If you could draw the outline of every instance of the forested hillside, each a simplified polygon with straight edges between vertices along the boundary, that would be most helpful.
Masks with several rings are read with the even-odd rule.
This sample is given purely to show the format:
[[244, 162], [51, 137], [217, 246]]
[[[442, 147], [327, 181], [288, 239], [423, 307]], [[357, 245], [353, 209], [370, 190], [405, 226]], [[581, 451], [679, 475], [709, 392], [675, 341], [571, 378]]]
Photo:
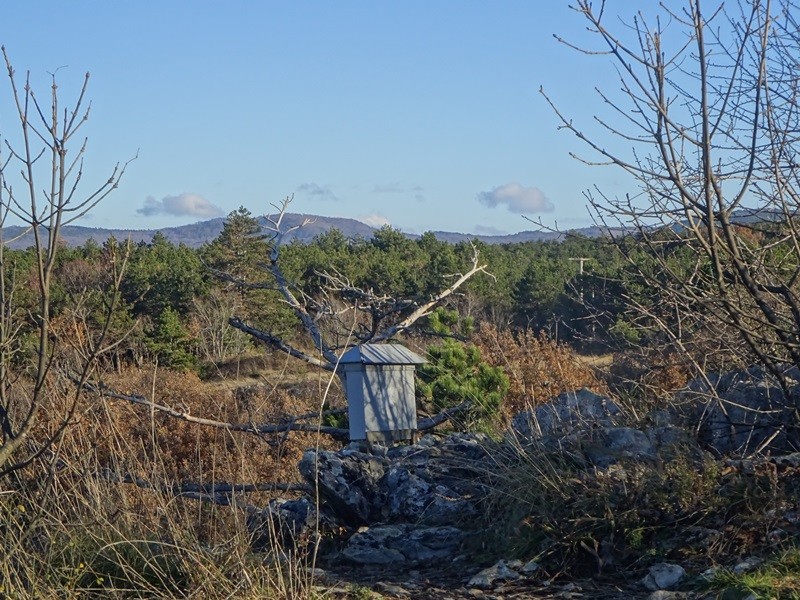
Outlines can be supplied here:
[[[156, 229], [108, 229], [71, 225], [60, 229], [60, 239], [63, 244], [70, 247], [82, 246], [91, 240], [99, 244], [110, 237], [125, 240], [131, 239], [134, 243], [148, 242], [157, 234], [161, 234], [171, 242], [197, 248], [211, 241], [219, 235], [225, 223], [226, 218], [217, 218], [186, 225]], [[532, 230], [511, 234], [486, 235], [439, 231], [432, 232], [438, 240], [454, 243], [476, 239], [487, 244], [504, 244], [545, 241], [560, 241], [571, 235], [591, 238], [615, 233], [624, 234], [624, 228], [612, 229], [593, 226], [562, 232], [539, 230]], [[307, 221], [305, 226], [292, 232], [289, 237], [307, 243], [332, 229], [337, 229], [347, 238], [371, 238], [376, 229], [355, 219], [288, 213], [283, 220], [291, 226]], [[4, 236], [9, 247], [16, 249], [26, 249], [34, 244], [33, 234], [20, 225], [4, 227]], [[267, 224], [266, 217], [256, 217], [261, 225]], [[420, 235], [405, 233], [411, 239], [418, 239]]]

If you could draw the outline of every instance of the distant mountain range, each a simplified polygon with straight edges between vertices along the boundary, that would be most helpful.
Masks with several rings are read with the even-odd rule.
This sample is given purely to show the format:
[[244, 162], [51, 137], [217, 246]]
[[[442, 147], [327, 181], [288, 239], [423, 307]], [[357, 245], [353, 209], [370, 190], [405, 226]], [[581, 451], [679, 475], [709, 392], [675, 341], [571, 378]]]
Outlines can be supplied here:
[[[158, 231], [172, 242], [196, 248], [215, 239], [222, 231], [225, 218], [221, 217], [184, 226], [142, 230], [94, 228], [74, 225], [62, 228], [61, 235], [62, 242], [71, 247], [81, 246], [91, 239], [100, 244], [112, 236], [119, 240], [130, 240], [135, 243], [150, 242]], [[283, 225], [288, 229], [297, 226], [308, 220], [307, 224], [287, 235], [287, 241], [296, 239], [307, 243], [320, 234], [338, 228], [346, 238], [371, 238], [376, 229], [359, 221], [353, 219], [291, 213], [284, 215]], [[603, 235], [604, 230], [597, 227], [588, 227], [564, 233], [541, 231], [525, 231], [508, 235], [485, 235], [438, 231], [432, 232], [437, 239], [451, 243], [476, 239], [489, 244], [506, 244], [537, 241], [558, 241], [570, 233], [594, 238]], [[3, 230], [4, 239], [13, 240], [7, 244], [13, 248], [25, 248], [33, 245], [33, 236], [22, 227], [10, 226]], [[421, 236], [406, 233], [409, 238], [416, 239]]]

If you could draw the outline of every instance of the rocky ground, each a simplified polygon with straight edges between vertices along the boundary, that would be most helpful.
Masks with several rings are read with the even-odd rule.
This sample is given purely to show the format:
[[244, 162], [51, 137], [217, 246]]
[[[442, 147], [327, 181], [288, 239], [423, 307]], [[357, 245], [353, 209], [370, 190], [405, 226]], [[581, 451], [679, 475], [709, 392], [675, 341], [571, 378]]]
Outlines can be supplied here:
[[[315, 490], [310, 497], [276, 502], [250, 520], [253, 531], [275, 531], [284, 548], [300, 550], [308, 545], [318, 522], [327, 535], [321, 547], [314, 580], [331, 594], [354, 598], [670, 598], [719, 598], [706, 584], [720, 567], [737, 574], [759, 567], [758, 554], [793, 544], [800, 533], [798, 497], [800, 457], [785, 398], [762, 372], [749, 371], [712, 377], [693, 384], [675, 400], [675, 409], [634, 420], [610, 399], [585, 390], [565, 394], [536, 409], [519, 414], [502, 440], [476, 434], [427, 435], [413, 445], [363, 447], [355, 443], [339, 451], [307, 451], [298, 468]], [[579, 482], [578, 490], [611, 490], [638, 481], [654, 481], [668, 491], [652, 500], [648, 487], [637, 491], [645, 504], [642, 519], [651, 511], [660, 535], [637, 545], [633, 535], [623, 543], [586, 534], [571, 540], [550, 540], [548, 548], [563, 544], [561, 560], [542, 559], [529, 547], [524, 561], [519, 546], [499, 544], [497, 535], [521, 536], [525, 533], [507, 527], [508, 513], [494, 514], [499, 473], [513, 473], [515, 461], [521, 464], [556, 454], [568, 464], [563, 472]], [[692, 477], [709, 479], [715, 487], [706, 491], [711, 499], [731, 498], [731, 508], [719, 501], [718, 515], [711, 510], [669, 508], [680, 517], [671, 536], [665, 505], [691, 501], [670, 495], [677, 489], [669, 465], [676, 460], [689, 465], [688, 482], [682, 483], [681, 494], [694, 493]], [[254, 538], [268, 548], [276, 533]], [[652, 471], [664, 471], [664, 480], [645, 478]], [[525, 523], [534, 534], [549, 524]], [[532, 499], [538, 485], [536, 477], [529, 484]], [[568, 557], [570, 551], [584, 559], [582, 563]], [[610, 511], [623, 508], [609, 500]], [[644, 479], [629, 476], [642, 471]]]

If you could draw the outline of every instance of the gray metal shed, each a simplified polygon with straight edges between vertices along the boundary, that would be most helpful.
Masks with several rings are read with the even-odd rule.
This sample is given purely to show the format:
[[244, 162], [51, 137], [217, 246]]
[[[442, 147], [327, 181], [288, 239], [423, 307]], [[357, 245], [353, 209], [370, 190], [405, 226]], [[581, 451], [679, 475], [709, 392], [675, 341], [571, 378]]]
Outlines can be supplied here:
[[422, 357], [399, 344], [365, 344], [350, 349], [342, 355], [339, 364], [343, 370], [346, 396], [348, 404], [350, 440], [387, 441], [411, 439], [417, 427], [414, 376], [416, 366], [428, 362]]

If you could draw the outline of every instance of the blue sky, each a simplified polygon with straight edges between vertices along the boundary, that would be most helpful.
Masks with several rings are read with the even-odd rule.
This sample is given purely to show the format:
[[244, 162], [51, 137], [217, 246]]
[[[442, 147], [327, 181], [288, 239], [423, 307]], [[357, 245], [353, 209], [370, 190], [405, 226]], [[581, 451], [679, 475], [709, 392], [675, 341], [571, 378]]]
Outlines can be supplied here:
[[[93, 103], [89, 124], [86, 181], [102, 182], [115, 163], [137, 155], [118, 190], [81, 223], [87, 226], [149, 228], [179, 225], [226, 214], [243, 204], [256, 215], [271, 211], [270, 204], [294, 193], [292, 211], [355, 218], [377, 226], [386, 223], [405, 231], [449, 230], [476, 233], [509, 233], [533, 228], [520, 214], [565, 228], [590, 224], [582, 192], [595, 184], [612, 194], [628, 192], [614, 169], [586, 167], [567, 154], [582, 149], [577, 139], [557, 130], [557, 119], [537, 90], [543, 85], [566, 113], [589, 123], [597, 102], [592, 86], [615, 75], [609, 59], [584, 57], [554, 41], [553, 33], [580, 40], [586, 26], [565, 2], [501, 1], [308, 2], [102, 1], [4, 0], [0, 36], [19, 74], [29, 68], [40, 95], [47, 93], [49, 72], [56, 72], [65, 100], [73, 95], [85, 71], [91, 72], [89, 95]], [[9, 135], [8, 82], [0, 80], [0, 133]]]

